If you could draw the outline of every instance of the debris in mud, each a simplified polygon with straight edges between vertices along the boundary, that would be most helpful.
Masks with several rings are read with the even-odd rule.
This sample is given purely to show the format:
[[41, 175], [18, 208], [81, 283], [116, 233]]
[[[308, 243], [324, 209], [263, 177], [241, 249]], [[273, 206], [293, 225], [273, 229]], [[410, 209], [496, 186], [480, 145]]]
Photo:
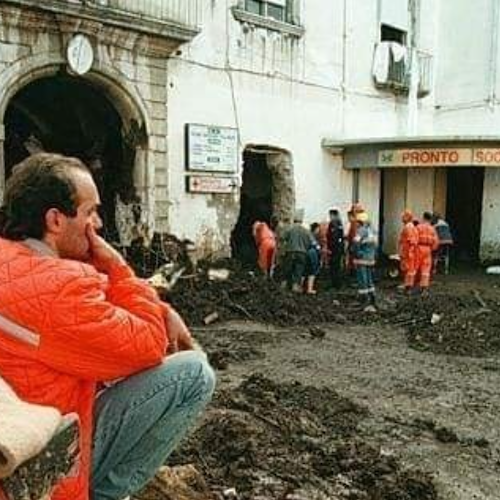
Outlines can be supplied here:
[[[160, 290], [162, 298], [173, 303], [190, 326], [209, 325], [215, 321], [246, 320], [283, 326], [302, 326], [314, 328], [321, 324], [368, 325], [384, 322], [406, 329], [409, 343], [415, 349], [459, 355], [483, 356], [500, 351], [500, 306], [499, 302], [483, 297], [479, 290], [473, 289], [465, 293], [450, 289], [444, 293], [438, 293], [433, 290], [430, 296], [403, 296], [380, 287], [377, 307], [368, 312], [359, 301], [354, 290], [322, 290], [316, 295], [294, 294], [281, 288], [277, 282], [253, 271], [244, 270], [239, 263], [229, 259], [214, 263], [204, 262], [195, 267], [190, 256], [190, 241], [182, 241], [171, 235], [156, 235], [149, 249], [138, 246], [127, 255], [142, 276], [167, 262], [174, 263], [174, 269], [185, 269], [184, 274], [174, 274], [175, 287], [167, 286]], [[315, 332], [310, 330], [312, 337], [321, 338]]]
[[427, 433], [431, 434], [438, 442], [445, 444], [458, 444], [462, 446], [475, 446], [481, 448], [488, 448], [490, 445], [489, 441], [483, 437], [459, 437], [456, 432], [448, 427], [439, 425], [431, 419], [424, 419], [418, 418], [408, 421], [399, 419], [394, 417], [390, 418], [386, 417], [387, 420], [400, 426], [412, 428], [414, 429], [416, 435]]
[[326, 335], [326, 331], [323, 329], [317, 326], [311, 326], [309, 329], [309, 334], [310, 334], [312, 338], [319, 339], [323, 339]]
[[168, 467], [162, 467], [157, 473], [155, 477], [141, 492], [134, 496], [134, 500], [215, 500], [202, 476], [194, 466], [190, 465], [180, 466], [172, 468]]
[[196, 263], [193, 260], [192, 252], [194, 247], [193, 242], [187, 239], [181, 240], [174, 235], [166, 233], [155, 233], [152, 238], [150, 243], [146, 244], [144, 238], [138, 238], [133, 241], [130, 246], [123, 249], [124, 256], [130, 264], [139, 277], [149, 278], [159, 269], [166, 264], [172, 264], [176, 270], [182, 268], [189, 274], [193, 271]]
[[337, 499], [364, 500], [395, 499], [432, 500], [438, 498], [429, 476], [416, 471], [403, 470], [395, 458], [376, 447], [360, 441], [355, 435], [357, 425], [366, 415], [365, 409], [342, 397], [331, 389], [306, 386], [299, 383], [277, 384], [260, 375], [253, 375], [243, 381], [239, 387], [220, 391], [198, 430], [173, 457], [173, 463], [192, 463], [201, 471], [216, 498], [223, 499], [224, 493], [231, 489], [238, 493], [239, 500], [259, 499], [263, 500], [290, 499], [318, 500]]
[[361, 315], [361, 308], [354, 293], [344, 294], [342, 298], [342, 306], [334, 307], [331, 293], [322, 293], [312, 296], [292, 293], [282, 289], [278, 283], [261, 275], [246, 271], [233, 262], [225, 263], [224, 270], [232, 266], [231, 272], [227, 280], [214, 280], [209, 278], [214, 275], [212, 266], [207, 269], [201, 268], [198, 273], [187, 278], [181, 277], [174, 290], [162, 296], [173, 303], [190, 325], [205, 325], [205, 319], [216, 312], [220, 321], [235, 320], [249, 320], [283, 326], [306, 325], [315, 325], [323, 323], [332, 323], [345, 324], [351, 317], [353, 322], [368, 323], [374, 321]]
[[410, 345], [416, 349], [457, 355], [480, 356], [492, 354], [500, 351], [500, 323], [499, 306], [497, 302], [484, 299], [476, 290], [469, 294], [447, 293], [434, 293], [428, 297], [414, 297], [398, 301], [395, 311], [385, 315], [386, 320], [393, 325], [406, 328]]

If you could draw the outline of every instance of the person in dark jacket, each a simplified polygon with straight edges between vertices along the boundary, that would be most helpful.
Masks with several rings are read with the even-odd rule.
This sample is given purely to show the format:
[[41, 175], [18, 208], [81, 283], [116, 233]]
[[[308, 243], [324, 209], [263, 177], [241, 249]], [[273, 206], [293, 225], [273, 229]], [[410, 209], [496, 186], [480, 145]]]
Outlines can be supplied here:
[[434, 227], [438, 236], [439, 244], [438, 249], [434, 252], [433, 259], [433, 272], [435, 275], [438, 271], [439, 264], [442, 263], [444, 267], [444, 273], [448, 275], [449, 269], [450, 250], [454, 243], [452, 233], [448, 223], [439, 213], [434, 213], [432, 219], [432, 224]]
[[288, 228], [283, 237], [283, 245], [285, 249], [285, 275], [288, 286], [295, 292], [302, 292], [302, 283], [305, 271], [307, 260], [307, 254], [312, 242], [311, 233], [302, 225], [303, 221], [303, 217], [299, 210], [294, 217], [294, 222], [292, 226]]
[[318, 240], [320, 225], [317, 223], [312, 223], [310, 226], [311, 243], [307, 252], [307, 257], [305, 277], [305, 285], [304, 290], [306, 294], [316, 294], [315, 285], [316, 277], [319, 275], [321, 266], [321, 247]]
[[344, 259], [345, 251], [345, 242], [344, 229], [339, 210], [335, 209], [331, 209], [329, 212], [330, 221], [328, 226], [327, 239], [327, 246], [329, 254], [330, 275], [332, 286], [335, 288], [339, 288], [341, 284], [342, 263]]

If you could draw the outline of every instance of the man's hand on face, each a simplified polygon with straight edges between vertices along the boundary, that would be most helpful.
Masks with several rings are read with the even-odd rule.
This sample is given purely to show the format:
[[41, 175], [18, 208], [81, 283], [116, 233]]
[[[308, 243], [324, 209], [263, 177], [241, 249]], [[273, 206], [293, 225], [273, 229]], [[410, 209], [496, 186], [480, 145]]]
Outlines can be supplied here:
[[90, 261], [99, 272], [108, 273], [112, 266], [118, 264], [125, 264], [125, 261], [122, 255], [101, 237], [97, 233], [94, 227], [89, 224], [86, 229], [86, 232], [89, 244]]
[[194, 348], [193, 340], [188, 328], [178, 313], [174, 309], [170, 308], [165, 318], [165, 322], [169, 340], [169, 351], [171, 353], [180, 351], [191, 350]]

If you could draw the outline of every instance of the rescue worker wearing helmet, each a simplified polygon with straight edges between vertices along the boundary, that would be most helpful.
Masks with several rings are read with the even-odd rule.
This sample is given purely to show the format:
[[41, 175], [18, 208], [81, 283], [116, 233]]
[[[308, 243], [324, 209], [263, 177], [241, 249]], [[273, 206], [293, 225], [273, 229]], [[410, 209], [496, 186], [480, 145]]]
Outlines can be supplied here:
[[407, 293], [411, 292], [415, 284], [417, 263], [418, 243], [418, 233], [417, 228], [413, 222], [414, 217], [411, 211], [407, 209], [402, 213], [401, 218], [403, 226], [399, 238], [399, 245], [400, 267], [403, 277], [403, 282], [405, 290]]
[[353, 261], [356, 271], [356, 276], [358, 288], [358, 292], [362, 301], [371, 306], [375, 306], [375, 289], [373, 271], [376, 259], [377, 241], [377, 237], [366, 212], [360, 212], [356, 214], [356, 233], [353, 239]]

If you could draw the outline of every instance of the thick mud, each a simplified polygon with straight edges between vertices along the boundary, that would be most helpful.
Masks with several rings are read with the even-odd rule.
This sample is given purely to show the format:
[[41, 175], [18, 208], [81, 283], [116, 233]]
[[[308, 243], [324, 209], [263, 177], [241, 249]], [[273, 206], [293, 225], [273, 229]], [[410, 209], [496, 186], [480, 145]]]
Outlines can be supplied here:
[[244, 319], [282, 326], [313, 326], [324, 323], [342, 325], [389, 325], [405, 329], [410, 346], [420, 350], [461, 355], [486, 356], [500, 350], [500, 293], [497, 287], [498, 278], [478, 275], [470, 275], [469, 287], [452, 277], [440, 277], [428, 296], [423, 297], [418, 295], [407, 296], [397, 289], [395, 282], [383, 281], [379, 283], [377, 311], [365, 312], [365, 305], [359, 299], [354, 288], [347, 286], [339, 291], [329, 289], [324, 280], [320, 282], [318, 294], [311, 296], [295, 294], [281, 288], [279, 283], [233, 265], [228, 279], [223, 281], [211, 280], [208, 268], [180, 281], [172, 293], [165, 297], [173, 303], [191, 325], [201, 325], [213, 322]]
[[[321, 287], [317, 296], [294, 295], [265, 278], [234, 268], [228, 281], [210, 280], [206, 271], [179, 281], [170, 298], [190, 324], [218, 373], [219, 382], [216, 396], [196, 431], [170, 459], [167, 472], [147, 487], [137, 498], [143, 500], [219, 500], [223, 499], [258, 500], [408, 500], [412, 499], [467, 500], [497, 500], [499, 488], [500, 370], [498, 331], [500, 293], [497, 279], [479, 274], [439, 278], [429, 297], [403, 296], [392, 282], [380, 282], [377, 312], [365, 312], [353, 289], [347, 286], [338, 293]], [[189, 463], [187, 483], [176, 479]]]

